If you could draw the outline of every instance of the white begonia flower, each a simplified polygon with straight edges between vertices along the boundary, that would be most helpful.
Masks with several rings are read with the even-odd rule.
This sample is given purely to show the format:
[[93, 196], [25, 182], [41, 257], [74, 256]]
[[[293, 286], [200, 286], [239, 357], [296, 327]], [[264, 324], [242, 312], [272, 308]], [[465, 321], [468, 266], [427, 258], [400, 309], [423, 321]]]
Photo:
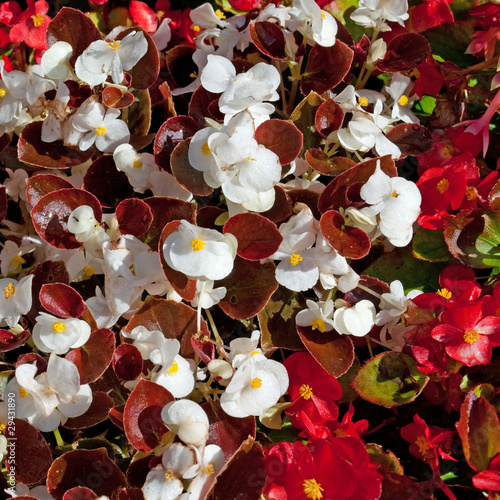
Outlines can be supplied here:
[[197, 463], [184, 472], [183, 479], [192, 479], [187, 489], [189, 496], [185, 497], [192, 500], [205, 498], [218, 473], [225, 464], [225, 458], [223, 450], [218, 445], [210, 444], [201, 449], [195, 449]]
[[366, 335], [372, 329], [375, 324], [376, 310], [372, 302], [368, 300], [362, 300], [356, 303], [353, 307], [349, 307], [342, 299], [335, 302], [336, 308], [333, 319], [335, 329], [338, 333], [346, 335], [353, 335], [359, 337]]
[[352, 206], [346, 208], [342, 215], [343, 215], [347, 225], [352, 227], [356, 227], [363, 230], [368, 234], [375, 230], [377, 228], [378, 224], [376, 215], [370, 214], [364, 208], [358, 209]]
[[15, 271], [26, 262], [22, 255], [33, 252], [36, 248], [36, 246], [29, 243], [24, 239], [19, 247], [13, 240], [6, 240], [0, 253], [0, 272], [5, 277], [11, 272]]
[[65, 121], [67, 116], [66, 110], [66, 106], [70, 98], [70, 93], [68, 87], [62, 82], [60, 82], [57, 88], [55, 99], [47, 103], [46, 107], [47, 115], [42, 124], [41, 140], [45, 142], [53, 142], [62, 138], [62, 127], [61, 123]]
[[185, 220], [181, 220], [178, 230], [169, 235], [165, 240], [162, 251], [167, 264], [174, 269], [183, 273], [191, 279], [214, 280], [220, 280], [229, 275], [233, 268], [237, 247], [237, 239], [230, 233], [222, 234], [215, 230], [195, 226]]
[[196, 294], [194, 298], [191, 302], [193, 307], [200, 307], [204, 309], [208, 309], [213, 306], [220, 302], [227, 292], [227, 288], [223, 287], [214, 288], [214, 280], [198, 280], [196, 284]]
[[299, 13], [298, 17], [302, 22], [298, 29], [307, 38], [322, 46], [327, 47], [334, 46], [337, 32], [337, 24], [333, 16], [320, 8], [314, 0], [293, 0], [293, 7], [289, 13], [293, 16]]
[[142, 489], [145, 500], [174, 500], [179, 499], [184, 489], [181, 479], [184, 473], [192, 467], [195, 462], [195, 451], [179, 443], [174, 443], [165, 450], [162, 457], [162, 462], [152, 469], [148, 474]]
[[[75, 63], [75, 72], [79, 79], [93, 87], [102, 84], [110, 75], [113, 82], [118, 84], [122, 83], [124, 76], [124, 71], [130, 71], [146, 53], [148, 49], [148, 43], [142, 32], [132, 31], [120, 40], [111, 39], [107, 40], [97, 40], [91, 43], [87, 48], [77, 59]], [[115, 30], [108, 36], [112, 37]]]
[[91, 332], [91, 328], [85, 321], [73, 318], [65, 319], [58, 318], [46, 313], [42, 312], [35, 319], [36, 323], [33, 329], [32, 336], [35, 346], [41, 351], [46, 353], [65, 354], [71, 349], [80, 347], [86, 343], [90, 336]]
[[208, 371], [215, 377], [218, 382], [224, 384], [225, 381], [229, 380], [232, 376], [234, 372], [231, 364], [224, 360], [220, 359], [214, 359], [209, 362], [207, 366]]
[[26, 98], [29, 105], [34, 104], [41, 95], [48, 91], [56, 88], [56, 84], [51, 80], [44, 77], [43, 71], [40, 65], [34, 65], [29, 67], [26, 73]]
[[155, 44], [158, 51], [161, 51], [166, 48], [171, 39], [171, 34], [172, 36], [171, 29], [169, 23], [171, 22], [171, 18], [163, 18], [160, 23], [157, 30], [150, 36]]
[[13, 170], [9, 168], [3, 169], [7, 172], [9, 177], [4, 180], [4, 185], [7, 195], [11, 198], [17, 203], [20, 199], [26, 202], [26, 182], [28, 178], [28, 173], [24, 169], [20, 168]]
[[25, 418], [38, 429], [43, 432], [51, 432], [61, 424], [65, 423], [67, 419], [79, 416], [86, 412], [92, 401], [92, 390], [88, 384], [80, 385], [80, 377], [77, 367], [71, 362], [52, 353], [48, 361], [47, 371], [37, 375], [36, 363], [19, 365], [16, 369], [15, 376], [7, 385], [8, 390], [19, 395], [16, 399], [16, 410], [18, 418]]
[[87, 205], [82, 205], [73, 210], [68, 219], [67, 226], [69, 231], [74, 234], [76, 240], [82, 243], [86, 241], [92, 237], [97, 229], [100, 227], [98, 222], [95, 218], [93, 209]]
[[204, 446], [208, 438], [209, 428], [209, 419], [202, 407], [193, 401], [184, 399], [168, 403], [161, 411], [161, 416], [167, 427], [173, 432], [187, 445]]
[[69, 79], [71, 73], [69, 60], [73, 54], [73, 49], [71, 45], [64, 41], [58, 41], [49, 47], [42, 56], [40, 65], [46, 77], [55, 80], [64, 80]]
[[193, 194], [182, 186], [172, 174], [163, 170], [157, 170], [150, 173], [148, 184], [148, 188], [152, 191], [153, 195], [157, 197], [165, 197], [174, 198], [186, 201], [192, 201], [193, 197]]
[[376, 324], [380, 326], [385, 325], [389, 328], [392, 328], [402, 317], [407, 308], [409, 299], [410, 300], [424, 292], [417, 290], [413, 290], [408, 293], [408, 295], [405, 295], [403, 285], [398, 279], [390, 283], [390, 292], [382, 294], [379, 306], [381, 310], [377, 313], [376, 320]]
[[274, 112], [274, 106], [263, 101], [275, 101], [280, 98], [276, 90], [280, 86], [281, 78], [277, 69], [272, 65], [265, 63], [258, 63], [246, 72], [237, 74], [233, 63], [224, 57], [216, 55], [208, 55], [207, 64], [201, 73], [201, 83], [206, 90], [216, 93], [222, 93], [219, 99], [219, 107], [221, 112], [227, 115], [232, 116], [247, 109], [252, 113], [263, 115], [268, 115]]
[[385, 55], [387, 51], [387, 45], [385, 41], [381, 38], [371, 43], [369, 49], [366, 61], [366, 66], [369, 71], [373, 71], [377, 68], [376, 64], [378, 60], [382, 59]]
[[265, 358], [262, 354], [257, 352], [239, 366], [220, 399], [222, 409], [229, 415], [238, 418], [243, 418], [251, 415], [256, 416], [262, 415], [269, 407], [273, 406], [286, 391], [288, 387], [288, 374], [285, 367], [279, 362]]
[[138, 153], [131, 144], [126, 143], [119, 146], [113, 151], [113, 159], [118, 170], [124, 172], [135, 191], [143, 193], [149, 186], [149, 180], [152, 173], [159, 170], [154, 159], [154, 155], [147, 153]]
[[10, 489], [3, 491], [5, 491], [13, 496], [21, 497], [28, 496], [35, 498], [39, 500], [53, 500], [53, 496], [49, 494], [47, 485], [40, 485], [30, 489], [28, 486], [22, 483], [18, 482], [15, 487], [15, 493]]
[[403, 26], [405, 21], [409, 18], [408, 9], [408, 4], [407, 0], [359, 0], [359, 8], [352, 12], [351, 16], [351, 20], [357, 24], [369, 28], [374, 28], [379, 31], [390, 31], [391, 29], [385, 21], [396, 22]]
[[247, 361], [256, 353], [262, 354], [262, 350], [258, 347], [261, 335], [259, 330], [254, 330], [249, 338], [243, 337], [238, 338], [231, 341], [229, 347], [229, 353], [228, 358], [234, 368], [237, 368], [243, 363]]
[[400, 177], [390, 177], [380, 169], [380, 159], [377, 163], [375, 172], [361, 188], [360, 193], [361, 198], [371, 206], [366, 208], [366, 213], [372, 215], [378, 214], [380, 218], [380, 230], [394, 246], [405, 246], [410, 241], [412, 234], [412, 226], [420, 213], [421, 195], [417, 186], [412, 182]]
[[4, 322], [10, 327], [14, 327], [18, 322], [21, 315], [26, 314], [30, 311], [32, 304], [32, 282], [35, 275], [27, 275], [19, 281], [13, 279], [7, 278], [0, 279], [0, 325]]
[[[141, 325], [136, 327], [130, 332], [124, 330], [120, 331], [124, 338], [131, 339], [133, 340], [133, 344], [140, 352], [143, 359], [147, 360], [159, 355], [160, 345], [165, 338], [162, 332], [158, 330], [149, 330]], [[177, 341], [175, 339], [170, 339]]]
[[25, 72], [14, 70], [7, 72], [4, 67], [4, 62], [0, 60], [0, 73], [1, 77], [0, 84], [0, 125], [7, 125], [15, 119], [19, 118], [22, 109], [27, 102], [26, 96], [27, 76]]
[[411, 79], [399, 73], [394, 73], [391, 80], [391, 84], [385, 87], [385, 89], [392, 98], [394, 102], [392, 109], [392, 118], [401, 120], [407, 123], [419, 123], [419, 119], [412, 113], [410, 109], [417, 98], [417, 96], [408, 97], [408, 91], [411, 84]]
[[306, 302], [307, 308], [300, 311], [296, 317], [296, 325], [303, 327], [309, 327], [322, 333], [331, 331], [334, 327], [333, 319], [334, 305], [333, 301], [329, 300], [325, 302], [321, 301], [317, 302], [308, 299]]
[[199, 27], [202, 29], [214, 28], [216, 27], [223, 28], [227, 27], [229, 23], [225, 20], [225, 16], [223, 14], [220, 10], [214, 11], [213, 7], [209, 3], [205, 3], [193, 9], [192, 9], [190, 13], [190, 17], [194, 25]]
[[105, 109], [103, 105], [90, 98], [88, 98], [71, 118], [71, 124], [75, 131], [80, 134], [78, 141], [79, 148], [83, 151], [87, 150], [94, 144], [103, 153], [108, 153], [112, 152], [120, 145], [128, 142], [130, 138], [130, 133], [126, 123], [122, 120], [118, 118], [121, 114], [120, 110], [112, 108]]
[[2, 433], [0, 436], [0, 462], [2, 462], [4, 457], [7, 455], [7, 439]]

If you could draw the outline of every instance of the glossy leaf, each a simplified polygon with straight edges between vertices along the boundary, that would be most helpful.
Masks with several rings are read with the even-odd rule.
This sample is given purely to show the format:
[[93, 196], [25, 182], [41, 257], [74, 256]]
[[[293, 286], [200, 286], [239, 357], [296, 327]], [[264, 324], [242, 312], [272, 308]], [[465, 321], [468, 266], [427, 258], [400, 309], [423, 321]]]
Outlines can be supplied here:
[[51, 192], [42, 197], [33, 208], [31, 214], [34, 227], [41, 238], [48, 243], [56, 248], [71, 249], [79, 248], [82, 244], [76, 240], [73, 234], [67, 228], [67, 221], [72, 211], [82, 205], [88, 205], [93, 209], [95, 218], [100, 221], [102, 216], [102, 212], [100, 204], [96, 197], [84, 190], [71, 188], [73, 189], [63, 189]]
[[386, 138], [398, 146], [402, 154], [401, 158], [403, 158], [407, 155], [417, 156], [430, 150], [433, 146], [433, 142], [431, 132], [425, 127], [419, 124], [412, 124], [402, 123], [395, 126], [386, 134]]
[[15, 333], [4, 329], [0, 329], [0, 352], [7, 352], [15, 349], [25, 344], [31, 336], [31, 332], [28, 330], [24, 330], [20, 333]]
[[265, 259], [269, 257], [277, 251], [283, 239], [283, 238], [276, 225], [261, 215], [253, 213], [242, 213], [234, 216], [229, 219], [224, 226], [223, 232], [233, 234], [238, 241], [237, 254], [244, 259], [254, 261]]
[[290, 117], [295, 126], [299, 129], [303, 136], [303, 150], [306, 151], [310, 149], [319, 147], [322, 137], [316, 130], [315, 125], [315, 119], [317, 111], [320, 106], [325, 100], [321, 96], [314, 92], [312, 92], [301, 101], [293, 111]]
[[116, 349], [113, 355], [112, 363], [113, 369], [116, 375], [120, 380], [125, 381], [135, 380], [141, 373], [143, 368], [143, 361], [141, 353], [137, 347], [131, 344], [121, 344]]
[[330, 134], [340, 128], [344, 119], [344, 114], [339, 104], [334, 101], [333, 99], [329, 98], [319, 106], [315, 116], [315, 123], [316, 129], [321, 136], [326, 138]]
[[118, 221], [119, 229], [122, 234], [130, 234], [136, 237], [142, 236], [149, 228], [153, 219], [153, 215], [151, 209], [147, 203], [137, 198], [130, 198], [120, 202], [116, 209], [115, 215]]
[[65, 493], [62, 500], [93, 500], [99, 497], [89, 488], [80, 486], [75, 486], [77, 487], [72, 488]]
[[412, 241], [413, 251], [415, 257], [433, 262], [443, 262], [451, 260], [452, 256], [444, 239], [442, 231], [434, 231], [423, 228], [419, 228], [415, 233]]
[[303, 143], [303, 137], [301, 132], [293, 123], [278, 119], [270, 119], [259, 125], [255, 132], [255, 138], [257, 142], [274, 152], [279, 158], [281, 165], [286, 165], [296, 159], [302, 149]]
[[168, 432], [168, 429], [161, 418], [161, 411], [166, 404], [174, 400], [174, 398], [166, 388], [142, 378], [129, 396], [125, 405], [123, 421], [125, 433], [131, 445], [138, 450], [146, 452], [150, 452], [161, 442], [162, 436]]
[[246, 260], [236, 256], [233, 270], [228, 277], [217, 282], [218, 285], [226, 287], [227, 291], [226, 295], [218, 304], [228, 316], [235, 319], [246, 319], [256, 315], [264, 308], [272, 294], [274, 293], [278, 286], [275, 276], [275, 267], [274, 263], [270, 262], [263, 264]]
[[113, 86], [109, 86], [103, 89], [102, 96], [102, 100], [104, 104], [108, 107], [118, 109], [123, 109], [131, 106], [134, 101], [134, 97], [132, 93], [124, 91], [118, 87]]
[[287, 57], [285, 49], [286, 47], [285, 38], [282, 29], [277, 24], [266, 21], [262, 21], [258, 22], [252, 23], [249, 26], [249, 33], [252, 40], [255, 45], [260, 52], [274, 60], [285, 60]]
[[39, 167], [54, 169], [65, 169], [85, 163], [92, 155], [92, 147], [86, 151], [82, 151], [77, 147], [65, 146], [62, 140], [58, 140], [49, 143], [42, 141], [41, 137], [42, 121], [36, 121], [25, 126], [19, 138], [18, 145], [18, 159], [24, 162]]
[[353, 387], [363, 399], [375, 404], [387, 407], [392, 407], [411, 402], [420, 394], [429, 378], [417, 369], [415, 360], [404, 353], [392, 352], [385, 352], [370, 359], [362, 366], [353, 382]]
[[95, 391], [93, 394], [92, 403], [86, 412], [78, 417], [70, 418], [64, 423], [63, 427], [76, 430], [89, 428], [102, 422], [108, 419], [108, 412], [114, 405], [113, 399], [109, 395], [104, 392]]
[[151, 126], [152, 118], [152, 107], [151, 98], [148, 90], [137, 90], [134, 91], [135, 100], [129, 108], [127, 123], [131, 136], [130, 142], [134, 147], [138, 151], [146, 147], [153, 141], [155, 137], [154, 133], [148, 134]]
[[73, 185], [69, 181], [62, 177], [52, 174], [38, 174], [31, 177], [26, 180], [26, 193], [27, 201], [33, 206], [45, 195], [51, 192], [68, 188], [73, 188]]
[[387, 44], [387, 51], [383, 59], [377, 61], [377, 66], [380, 71], [385, 72], [401, 72], [408, 71], [414, 68], [424, 61], [431, 51], [429, 43], [425, 37], [416, 33], [405, 33], [395, 37]]
[[106, 370], [111, 363], [115, 347], [115, 337], [112, 331], [106, 328], [102, 328], [92, 332], [88, 341], [82, 346], [71, 351], [66, 355], [66, 359], [70, 360], [77, 366], [80, 376], [80, 384], [86, 384], [96, 381]]
[[309, 54], [304, 74], [300, 82], [300, 87], [302, 94], [308, 96], [310, 92], [314, 92], [318, 94], [322, 94], [336, 87], [346, 76], [350, 70], [354, 55], [354, 52], [345, 44], [338, 40], [332, 47], [323, 47], [318, 44], [314, 45]]
[[274, 186], [275, 195], [275, 199], [273, 207], [266, 211], [261, 214], [262, 215], [273, 222], [277, 223], [283, 221], [289, 217], [292, 213], [292, 203], [290, 198], [286, 191], [282, 187], [277, 185], [278, 186]]
[[204, 128], [206, 126], [205, 117], [212, 119], [219, 122], [223, 122], [224, 116], [220, 111], [218, 107], [218, 102], [219, 94], [209, 92], [200, 85], [193, 94], [189, 103], [188, 113], [196, 122], [200, 128]]
[[334, 210], [331, 210], [324, 213], [320, 220], [320, 225], [321, 233], [334, 249], [341, 255], [347, 258], [356, 259], [362, 258], [368, 254], [371, 248], [370, 239], [364, 231], [358, 228], [347, 226], [343, 217], [340, 213]]
[[313, 148], [305, 152], [305, 159], [311, 168], [323, 175], [330, 176], [335, 176], [356, 165], [356, 163], [348, 158], [340, 156], [334, 156], [328, 157], [322, 150]]
[[111, 498], [119, 489], [126, 486], [126, 478], [116, 464], [108, 457], [108, 453], [105, 448], [99, 448], [91, 450], [80, 449], [66, 452], [55, 460], [49, 470], [47, 480], [47, 486], [49, 492], [55, 500], [62, 500], [64, 493], [74, 487], [79, 486], [86, 487], [90, 489], [99, 496], [104, 495]]
[[42, 306], [46, 309], [48, 313], [65, 319], [72, 318], [79, 318], [83, 313], [85, 309], [85, 304], [80, 294], [70, 286], [63, 283], [51, 283], [42, 285], [39, 295], [39, 299]]

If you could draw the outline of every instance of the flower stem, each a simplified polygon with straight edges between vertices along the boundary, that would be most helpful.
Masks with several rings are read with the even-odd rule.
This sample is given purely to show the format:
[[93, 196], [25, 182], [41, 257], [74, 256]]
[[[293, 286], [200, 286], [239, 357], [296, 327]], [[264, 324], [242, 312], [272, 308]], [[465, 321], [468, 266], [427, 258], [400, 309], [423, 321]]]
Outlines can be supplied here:
[[374, 356], [373, 351], [371, 345], [371, 340], [369, 336], [365, 336], [365, 339], [367, 343], [368, 351], [369, 349], [370, 358], [373, 358]]
[[219, 334], [216, 326], [212, 316], [209, 310], [210, 309], [205, 309], [206, 314], [208, 319], [213, 333], [217, 343], [221, 345], [223, 344], [223, 342]]
[[57, 446], [62, 448], [63, 447], [65, 446], [64, 440], [62, 438], [58, 427], [53, 432], [54, 435], [57, 443]]
[[358, 283], [357, 288], [359, 288], [369, 293], [377, 298], [381, 300], [382, 299], [381, 295], [376, 292], [375, 292], [369, 288], [364, 286], [364, 285]]

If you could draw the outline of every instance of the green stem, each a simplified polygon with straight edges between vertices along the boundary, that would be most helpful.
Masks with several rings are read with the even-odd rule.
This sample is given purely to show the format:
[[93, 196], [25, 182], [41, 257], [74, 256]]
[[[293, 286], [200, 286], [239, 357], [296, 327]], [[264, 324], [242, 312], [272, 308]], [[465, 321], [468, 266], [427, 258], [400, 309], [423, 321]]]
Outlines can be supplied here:
[[281, 112], [282, 116], [286, 116], [287, 102], [286, 97], [285, 84], [284, 86], [283, 74], [280, 63], [279, 61], [273, 60], [273, 63], [275, 67], [276, 67], [280, 74], [280, 78], [281, 80], [280, 84], [281, 102], [282, 100]]
[[65, 446], [64, 440], [62, 438], [58, 427], [53, 432], [54, 435], [57, 443], [57, 446], [62, 448], [63, 447]]
[[292, 85], [290, 93], [290, 98], [288, 102], [287, 109], [287, 114], [288, 116], [292, 114], [294, 108], [295, 100], [297, 93], [301, 75], [301, 70], [303, 59], [301, 59], [299, 63], [297, 63], [291, 67], [292, 81]]
[[374, 356], [373, 351], [371, 345], [371, 340], [369, 336], [365, 336], [365, 340], [366, 340], [370, 356], [370, 358], [373, 358]]
[[210, 309], [205, 309], [206, 314], [208, 319], [213, 333], [217, 343], [221, 344], [222, 346], [223, 342], [219, 334], [216, 326], [212, 316], [209, 310]]

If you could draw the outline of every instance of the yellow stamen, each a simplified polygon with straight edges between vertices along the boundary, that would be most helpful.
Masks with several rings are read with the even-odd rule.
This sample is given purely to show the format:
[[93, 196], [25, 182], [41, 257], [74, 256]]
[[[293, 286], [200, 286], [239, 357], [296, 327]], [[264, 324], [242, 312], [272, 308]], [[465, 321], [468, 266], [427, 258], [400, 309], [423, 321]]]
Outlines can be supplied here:
[[248, 162], [252, 161], [256, 161], [256, 160], [255, 158], [247, 157], [245, 161], [248, 163]]
[[222, 20], [226, 19], [226, 17], [222, 10], [218, 9], [215, 12], [216, 16], [220, 19]]
[[157, 12], [157, 16], [160, 21], [165, 15], [165, 12], [161, 10]]
[[299, 264], [303, 259], [300, 255], [301, 254], [292, 254], [289, 259], [289, 263], [293, 266], [295, 266]]
[[207, 141], [203, 143], [201, 147], [201, 152], [202, 150], [203, 155], [207, 156], [211, 154], [211, 151]]
[[169, 482], [174, 479], [175, 479], [175, 476], [172, 470], [170, 469], [168, 469], [165, 474], [165, 479]]
[[6, 426], [5, 424], [1, 424], [0, 422], [0, 433], [1, 433], [5, 430]]
[[16, 267], [25, 263], [25, 259], [24, 259], [19, 255], [17, 255], [13, 257], [11, 261], [11, 264]]
[[203, 469], [205, 473], [209, 476], [213, 474], [215, 471], [213, 464], [209, 464], [208, 466]]
[[193, 249], [194, 253], [203, 249], [206, 243], [202, 240], [200, 238], [196, 237], [191, 242], [191, 244], [190, 244]]
[[16, 291], [14, 286], [13, 283], [9, 283], [3, 290], [3, 291], [5, 295], [5, 299], [9, 299], [15, 292]]
[[436, 293], [441, 296], [448, 300], [452, 297], [452, 292], [445, 288], [439, 289]]
[[253, 357], [254, 355], [259, 354], [259, 351], [256, 350], [254, 351], [250, 354], [250, 357]]
[[137, 160], [133, 162], [133, 168], [138, 169], [142, 167], [143, 166], [143, 162], [142, 162], [138, 160]]
[[447, 191], [449, 187], [449, 183], [448, 179], [444, 178], [439, 181], [436, 187], [437, 190], [442, 194], [446, 191]]
[[192, 30], [197, 33], [198, 33], [202, 30], [201, 29], [199, 25], [196, 25], [192, 27]]
[[391, 196], [396, 198], [399, 197], [400, 193], [395, 190], [394, 188], [392, 192], [391, 191]]
[[8, 93], [7, 92], [4, 88], [0, 88], [0, 98], [6, 97], [4, 96]]
[[362, 97], [358, 97], [358, 103], [361, 107], [365, 107], [369, 105], [369, 102], [367, 98], [363, 96]]
[[31, 16], [34, 26], [38, 28], [39, 27], [43, 24], [44, 20], [44, 15], [42, 14], [36, 14], [32, 16]]
[[66, 329], [65, 325], [61, 322], [54, 322], [52, 328], [53, 332], [57, 333], [61, 333], [65, 331]]
[[478, 195], [477, 190], [474, 186], [468, 186], [466, 190], [465, 196], [467, 200], [468, 201], [472, 201], [476, 199]]
[[319, 329], [321, 333], [324, 333], [325, 331], [326, 330], [324, 321], [320, 318], [314, 319], [316, 320], [311, 321], [311, 326], [313, 330]]
[[321, 13], [323, 21], [324, 20], [326, 19], [326, 15], [324, 11], [322, 9]]
[[303, 399], [308, 400], [313, 396], [313, 392], [311, 387], [309, 385], [305, 384], [304, 384], [300, 387], [299, 392], [300, 395]]
[[189, 76], [194, 79], [195, 79], [199, 76], [198, 75], [196, 71], [194, 71], [190, 73]]
[[303, 482], [303, 490], [306, 495], [308, 499], [315, 500], [319, 500], [323, 498], [322, 490], [323, 492], [324, 490], [318, 482], [314, 479], [310, 479]]
[[171, 376], [176, 375], [179, 369], [177, 361], [174, 360], [172, 364], [168, 370], [167, 370], [168, 372]]
[[418, 450], [424, 457], [427, 456], [429, 451], [430, 447], [427, 440], [424, 436], [420, 436], [416, 439], [415, 443], [418, 447]]
[[96, 134], [99, 136], [104, 136], [106, 132], [106, 128], [102, 126], [98, 126], [100, 127], [96, 128]]
[[94, 273], [94, 267], [89, 265], [84, 268], [84, 273], [89, 277], [91, 277]]
[[257, 378], [252, 379], [250, 384], [252, 389], [255, 389], [253, 390], [260, 388], [262, 385], [262, 381], [260, 378], [256, 377]]
[[339, 438], [348, 437], [348, 436], [347, 432], [343, 429], [342, 428], [338, 428], [334, 431], [334, 435]]
[[406, 106], [408, 104], [409, 100], [407, 96], [406, 95], [402, 95], [398, 101], [398, 104], [402, 106]]
[[464, 332], [463, 338], [466, 343], [472, 344], [478, 340], [479, 338], [479, 334], [477, 330], [468, 330]]
[[19, 387], [19, 394], [21, 398], [26, 398], [24, 397], [28, 396], [29, 392], [22, 387]]
[[120, 42], [114, 40], [111, 42], [107, 43], [107, 45], [112, 51], [116, 51], [118, 50], [120, 46]]

